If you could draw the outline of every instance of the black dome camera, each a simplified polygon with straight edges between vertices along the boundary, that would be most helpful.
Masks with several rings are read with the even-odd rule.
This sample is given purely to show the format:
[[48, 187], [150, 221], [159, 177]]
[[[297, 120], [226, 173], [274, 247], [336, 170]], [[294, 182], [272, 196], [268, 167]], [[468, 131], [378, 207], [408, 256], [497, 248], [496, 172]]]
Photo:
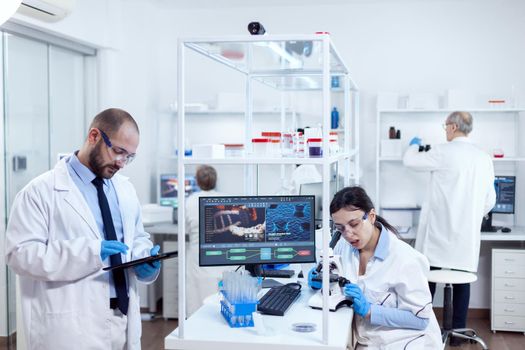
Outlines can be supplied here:
[[266, 32], [264, 27], [261, 23], [257, 22], [250, 22], [248, 25], [248, 31], [253, 35], [262, 35]]

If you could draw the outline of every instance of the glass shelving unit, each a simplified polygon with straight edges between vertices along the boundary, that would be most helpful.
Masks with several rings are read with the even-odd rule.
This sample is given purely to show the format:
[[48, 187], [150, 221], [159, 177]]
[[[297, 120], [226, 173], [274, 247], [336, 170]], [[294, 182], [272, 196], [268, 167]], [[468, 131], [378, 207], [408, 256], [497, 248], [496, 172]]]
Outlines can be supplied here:
[[[245, 90], [244, 133], [246, 156], [242, 157], [218, 159], [209, 158], [177, 157], [179, 184], [184, 179], [186, 166], [196, 164], [235, 164], [244, 166], [245, 194], [256, 195], [257, 189], [254, 173], [256, 166], [266, 164], [316, 164], [322, 167], [323, 183], [323, 207], [329, 208], [330, 166], [335, 163], [342, 166], [344, 174], [344, 185], [349, 185], [350, 163], [354, 164], [353, 174], [359, 174], [359, 97], [358, 88], [350, 76], [347, 67], [327, 34], [279, 36], [275, 35], [180, 39], [178, 46], [178, 106], [185, 106], [185, 85], [186, 79], [185, 58], [189, 49], [236, 71], [245, 76]], [[256, 157], [251, 154], [252, 123], [257, 114], [253, 107], [253, 84], [263, 84], [284, 93], [299, 93], [303, 91], [318, 91], [322, 104], [322, 111], [319, 122], [322, 126], [322, 133], [324, 156], [319, 158], [289, 157]], [[185, 301], [185, 255], [184, 234], [185, 230], [184, 191], [179, 191], [178, 199], [179, 247], [179, 315], [178, 336], [184, 339]], [[344, 138], [341, 152], [329, 155], [329, 145], [331, 98], [332, 93], [343, 94], [344, 98], [343, 127], [337, 130], [338, 134]], [[184, 149], [186, 118], [192, 114], [179, 107], [177, 111], [177, 149]], [[328, 344], [328, 290], [324, 294], [322, 342]], [[328, 211], [323, 211], [323, 251], [328, 251], [328, 241], [330, 236]], [[290, 118], [294, 118], [281, 100], [280, 117], [281, 132], [285, 132]], [[331, 90], [331, 81], [332, 77], [338, 77], [341, 86], [336, 89]], [[328, 266], [325, 258], [323, 269], [323, 282], [328, 283]], [[353, 183], [359, 183], [359, 175], [353, 177]]]

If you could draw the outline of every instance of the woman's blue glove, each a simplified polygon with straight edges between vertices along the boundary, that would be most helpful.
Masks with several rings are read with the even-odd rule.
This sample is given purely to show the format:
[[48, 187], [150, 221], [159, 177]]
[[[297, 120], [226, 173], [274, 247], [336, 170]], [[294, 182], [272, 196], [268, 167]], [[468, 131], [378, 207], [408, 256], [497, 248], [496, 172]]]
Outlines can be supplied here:
[[413, 137], [410, 142], [409, 145], [409, 146], [414, 145], [421, 145], [422, 143], [422, 142], [421, 138], [417, 137]]
[[[152, 262], [145, 263], [135, 266], [134, 268], [135, 274], [141, 279], [145, 279], [150, 277], [156, 274], [156, 272], [160, 269], [161, 265], [160, 261], [154, 261]], [[151, 256], [156, 255], [157, 255], [160, 249], [160, 245], [155, 245], [150, 251]]]
[[121, 253], [126, 254], [128, 247], [123, 243], [119, 241], [113, 240], [103, 240], [101, 243], [101, 249], [100, 254], [102, 261], [106, 260], [108, 256]]
[[319, 274], [316, 270], [316, 267], [314, 267], [309, 271], [308, 276], [308, 284], [310, 288], [315, 289], [317, 290], [322, 288], [322, 282], [320, 281], [313, 281], [313, 278], [319, 276]]
[[344, 288], [344, 296], [353, 298], [353, 304], [352, 306], [357, 314], [363, 317], [367, 315], [370, 309], [370, 303], [368, 302], [361, 289], [358, 285], [351, 283], [347, 283]]

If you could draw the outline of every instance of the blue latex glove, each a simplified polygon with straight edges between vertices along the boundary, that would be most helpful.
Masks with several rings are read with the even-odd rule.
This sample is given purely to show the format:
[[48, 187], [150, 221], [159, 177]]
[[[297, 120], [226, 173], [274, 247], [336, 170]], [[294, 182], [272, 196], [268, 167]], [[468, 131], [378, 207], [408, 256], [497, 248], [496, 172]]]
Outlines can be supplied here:
[[[145, 263], [141, 264], [134, 267], [135, 274], [141, 279], [149, 278], [150, 277], [156, 274], [156, 272], [160, 269], [161, 265], [160, 261], [153, 261], [155, 262]], [[160, 245], [155, 245], [150, 251], [150, 255], [153, 256], [153, 255], [157, 255], [160, 249]]]
[[422, 142], [421, 138], [417, 137], [413, 137], [410, 142], [409, 145], [409, 146], [414, 145], [421, 145], [422, 143]]
[[358, 285], [351, 283], [345, 284], [344, 291], [345, 297], [349, 297], [353, 298], [353, 304], [352, 306], [357, 314], [363, 317], [367, 315], [370, 309], [370, 303], [368, 302], [361, 289]]
[[308, 276], [308, 284], [310, 288], [315, 289], [317, 290], [322, 288], [322, 282], [320, 281], [314, 281], [312, 280], [313, 278], [318, 276], [320, 274], [316, 271], [316, 267], [314, 267], [309, 271]]
[[106, 260], [108, 256], [121, 253], [126, 254], [128, 247], [123, 243], [119, 241], [113, 240], [103, 240], [101, 243], [101, 249], [100, 254], [102, 261]]

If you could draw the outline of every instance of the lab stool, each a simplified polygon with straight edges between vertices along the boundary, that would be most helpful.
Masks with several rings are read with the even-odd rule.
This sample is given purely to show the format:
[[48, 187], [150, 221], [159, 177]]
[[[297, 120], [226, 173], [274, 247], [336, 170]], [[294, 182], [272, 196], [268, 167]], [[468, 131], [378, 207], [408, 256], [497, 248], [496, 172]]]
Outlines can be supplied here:
[[439, 269], [441, 270], [430, 270], [427, 276], [429, 282], [440, 283], [445, 284], [444, 293], [443, 321], [442, 338], [444, 348], [450, 337], [456, 337], [479, 343], [483, 349], [488, 350], [486, 343], [479, 337], [473, 329], [467, 328], [452, 329], [452, 322], [453, 317], [452, 310], [452, 284], [462, 284], [471, 283], [477, 280], [477, 276], [473, 273], [461, 271]]

